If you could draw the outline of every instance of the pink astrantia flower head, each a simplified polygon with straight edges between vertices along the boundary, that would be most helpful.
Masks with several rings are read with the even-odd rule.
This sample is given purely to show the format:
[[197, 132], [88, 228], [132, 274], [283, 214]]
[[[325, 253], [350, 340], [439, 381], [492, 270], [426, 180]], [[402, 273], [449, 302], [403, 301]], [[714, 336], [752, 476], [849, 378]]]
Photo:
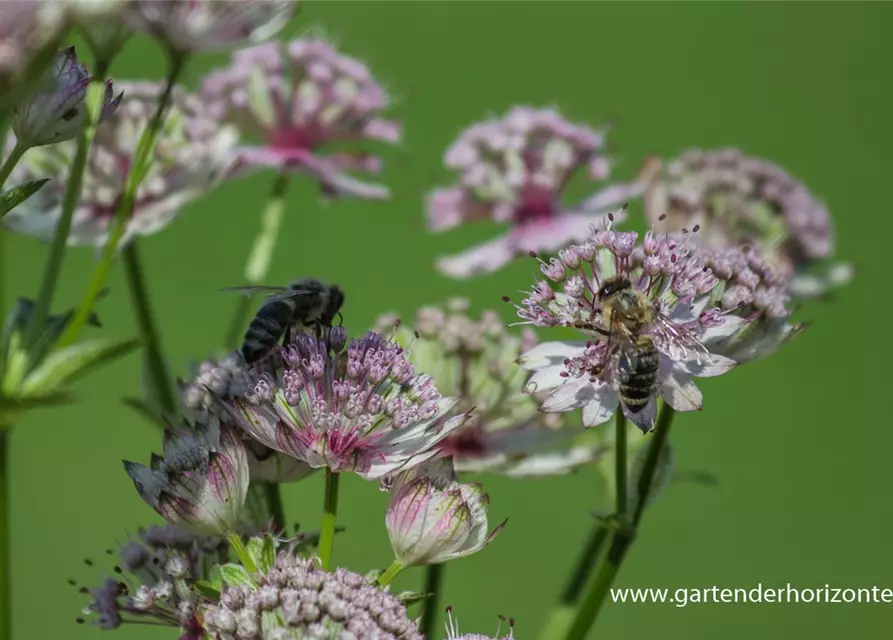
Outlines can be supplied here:
[[[198, 97], [175, 88], [170, 109], [158, 138], [148, 173], [138, 190], [133, 216], [127, 222], [122, 243], [126, 243], [135, 236], [155, 234], [169, 224], [188, 202], [206, 193], [226, 175], [232, 161], [231, 151], [237, 140], [237, 131], [212, 119]], [[110, 224], [117, 210], [142, 129], [146, 127], [154, 112], [162, 87], [157, 83], [118, 83], [127, 97], [99, 129], [89, 155], [81, 196], [74, 215], [69, 241], [73, 245], [105, 246]], [[14, 209], [2, 219], [7, 228], [51, 241], [61, 212], [68, 175], [76, 147], [75, 140], [61, 143], [30, 150], [12, 173], [9, 183], [18, 184], [47, 177], [51, 180], [36, 194]]]
[[665, 164], [655, 158], [650, 159], [643, 173], [643, 181], [647, 186], [645, 197], [646, 214], [659, 230], [673, 232], [699, 225], [702, 229], [697, 240], [710, 249], [726, 249], [747, 244], [759, 250], [778, 273], [789, 280], [788, 289], [793, 296], [805, 298], [821, 295], [830, 288], [844, 284], [852, 277], [852, 267], [839, 263], [830, 265], [826, 262], [833, 256], [835, 241], [831, 219], [826, 206], [809, 191], [807, 187], [779, 166], [763, 159], [747, 156], [738, 149], [707, 150], [691, 149]]
[[163, 456], [153, 455], [150, 466], [124, 461], [125, 469], [143, 500], [170, 523], [197, 534], [224, 536], [235, 530], [247, 493], [249, 481], [249, 470], [245, 448], [237, 431], [232, 425], [212, 417], [206, 423], [167, 430], [164, 437]]
[[457, 401], [442, 397], [431, 378], [417, 373], [408, 360], [406, 349], [375, 332], [350, 341], [345, 348], [343, 330], [336, 328], [331, 333], [341, 332], [339, 339], [301, 334], [280, 350], [281, 366], [275, 367], [276, 373], [250, 371], [245, 375], [243, 391], [234, 393], [231, 400], [222, 402], [246, 433], [266, 446], [301, 460], [315, 468], [327, 467], [336, 472], [353, 471], [365, 479], [376, 479], [400, 469], [412, 467], [438, 455], [437, 444], [465, 422], [468, 416], [451, 414]]
[[431, 461], [397, 476], [390, 488], [390, 500], [386, 515], [386, 525], [396, 561], [405, 566], [437, 564], [475, 553], [489, 544], [505, 525], [505, 520], [488, 534], [487, 514], [488, 498], [480, 485], [459, 484], [456, 480], [451, 461], [448, 457]]
[[[703, 398], [691, 378], [721, 375], [735, 365], [734, 361], [711, 351], [712, 342], [741, 327], [717, 307], [731, 282], [720, 277], [708, 266], [707, 261], [688, 248], [688, 238], [659, 236], [649, 232], [639, 245], [637, 233], [597, 229], [589, 241], [565, 248], [550, 263], [540, 262], [544, 278], [538, 281], [517, 310], [524, 322], [543, 327], [574, 327], [593, 339], [585, 344], [547, 343], [536, 346], [521, 357], [520, 364], [534, 372], [527, 389], [538, 393], [551, 392], [542, 405], [545, 411], [566, 411], [583, 407], [583, 425], [592, 427], [608, 420], [620, 404], [626, 416], [646, 432], [654, 423], [657, 395], [678, 411], [700, 410]], [[651, 384], [633, 384], [633, 380], [647, 379]]]
[[429, 226], [433, 231], [447, 230], [469, 221], [488, 218], [512, 225], [507, 234], [458, 255], [441, 258], [437, 263], [440, 270], [453, 277], [462, 278], [499, 269], [517, 255], [530, 251], [551, 252], [570, 242], [585, 239], [591, 224], [601, 222], [609, 210], [638, 195], [639, 185], [617, 185], [608, 187], [578, 206], [568, 209], [561, 202], [563, 188], [576, 172], [584, 169], [592, 180], [602, 180], [609, 176], [611, 164], [605, 153], [605, 136], [602, 132], [568, 122], [555, 110], [518, 106], [510, 110], [504, 117], [475, 124], [465, 130], [446, 152], [445, 165], [460, 173], [459, 184], [433, 191], [428, 197], [427, 210]]
[[[34, 92], [24, 101], [13, 109], [12, 127], [19, 144], [27, 148], [57, 143], [74, 138], [84, 126], [87, 108], [85, 102], [87, 88], [92, 80], [85, 66], [78, 62], [74, 46], [59, 52]], [[101, 122], [107, 119], [118, 107], [124, 93], [114, 94], [111, 80], [106, 82], [106, 89], [99, 117]]]
[[[530, 373], [517, 364], [518, 357], [538, 343], [535, 334], [527, 328], [518, 335], [507, 330], [498, 314], [492, 310], [486, 310], [477, 318], [468, 313], [468, 300], [455, 299], [442, 306], [424, 307], [418, 311], [411, 326], [401, 325], [393, 335], [399, 344], [412, 345], [408, 358], [417, 369], [429, 373], [443, 394], [457, 399], [461, 410], [469, 413], [469, 420], [462, 428], [441, 443], [442, 454], [451, 456], [458, 472], [484, 472], [516, 477], [555, 475], [565, 474], [594, 460], [601, 448], [585, 441], [579, 424], [571, 425], [561, 414], [540, 412], [538, 400], [522, 390]], [[382, 331], [394, 326], [394, 315], [384, 315], [375, 324]]]
[[287, 24], [293, 15], [297, 4], [297, 0], [246, 0], [230, 1], [208, 0], [132, 0], [125, 10], [124, 19], [132, 30], [155, 36], [173, 50], [182, 53], [222, 49], [245, 44], [254, 44], [272, 38]]
[[399, 124], [380, 116], [391, 100], [363, 63], [337, 52], [330, 43], [317, 39], [299, 39], [287, 44], [271, 43], [236, 52], [229, 67], [212, 74], [205, 80], [203, 95], [218, 118], [235, 122], [242, 130], [256, 134], [262, 146], [239, 148], [240, 170], [245, 171], [266, 167], [304, 172], [317, 178], [325, 192], [370, 199], [383, 199], [389, 196], [388, 188], [351, 177], [348, 171], [377, 172], [381, 162], [374, 156], [345, 152], [323, 153], [325, 145], [373, 141], [397, 143], [401, 134]]

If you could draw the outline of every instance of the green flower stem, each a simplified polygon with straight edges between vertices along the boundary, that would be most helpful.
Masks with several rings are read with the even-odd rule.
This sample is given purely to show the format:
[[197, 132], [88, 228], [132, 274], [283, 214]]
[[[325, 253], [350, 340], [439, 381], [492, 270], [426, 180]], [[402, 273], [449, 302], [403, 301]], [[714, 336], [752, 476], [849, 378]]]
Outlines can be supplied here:
[[[252, 250], [246, 263], [244, 276], [248, 285], [262, 284], [269, 272], [272, 256], [284, 216], [284, 198], [289, 181], [287, 174], [281, 173], [274, 179], [266, 205], [261, 218], [261, 227], [255, 239]], [[227, 332], [225, 344], [231, 348], [238, 348], [250, 316], [251, 300], [246, 296], [239, 299]]]
[[42, 333], [49, 315], [56, 286], [58, 282], [71, 228], [75, 210], [80, 199], [84, 174], [86, 169], [88, 157], [98, 126], [106, 89], [106, 79], [107, 66], [100, 63], [87, 90], [86, 101], [86, 121], [78, 136], [76, 151], [71, 167], [62, 204], [61, 215], [56, 226], [52, 245], [44, 269], [42, 279], [33, 314], [25, 338], [25, 343], [29, 348], [36, 343]]
[[339, 485], [339, 474], [333, 472], [327, 466], [325, 474], [324, 508], [319, 542], [318, 553], [323, 569], [330, 570], [334, 543]]
[[0, 167], [0, 188], [1, 190], [10, 174], [21, 159], [27, 149], [27, 148], [17, 143], [12, 150], [9, 156]]
[[609, 593], [610, 588], [635, 537], [636, 531], [643, 514], [658, 466], [661, 453], [667, 441], [675, 412], [669, 405], [664, 404], [657, 422], [654, 433], [638, 483], [638, 499], [631, 526], [625, 526], [622, 522], [615, 532], [605, 560], [595, 577], [577, 611], [565, 640], [584, 640], [594, 623]]
[[9, 640], [11, 636], [11, 618], [10, 595], [11, 573], [10, 569], [9, 518], [8, 512], [10, 491], [9, 492], [8, 475], [9, 445], [10, 431], [7, 425], [0, 424], [0, 640]]
[[273, 520], [273, 524], [274, 528], [287, 528], [283, 503], [279, 484], [275, 483], [265, 483], [262, 484], [269, 513]]
[[574, 565], [574, 569], [559, 602], [550, 613], [543, 631], [540, 635], [541, 640], [552, 640], [563, 636], [567, 631], [573, 619], [576, 606], [588, 581], [596, 566], [597, 561], [605, 544], [608, 540], [610, 533], [609, 527], [598, 520], [593, 527], [588, 540], [578, 559]]
[[436, 624], [439, 611], [439, 598], [444, 574], [445, 564], [431, 564], [426, 567], [425, 585], [423, 593], [427, 594], [428, 598], [423, 603], [423, 608], [422, 617], [419, 629], [424, 638], [436, 638]]
[[402, 572], [405, 567], [399, 562], [395, 560], [377, 580], [378, 585], [383, 588], [387, 586]]
[[258, 569], [250, 553], [239, 535], [235, 533], [230, 533], [227, 537], [229, 543], [233, 551], [241, 563], [250, 575], [257, 573]]
[[615, 514], [618, 520], [622, 523], [625, 519], [628, 509], [628, 493], [627, 489], [628, 477], [627, 463], [628, 459], [627, 444], [627, 432], [626, 421], [622, 409], [618, 407], [615, 416], [616, 433], [615, 438], [615, 481], [616, 505]]
[[150, 384], [155, 393], [155, 398], [164, 413], [172, 416], [177, 414], [179, 405], [174, 391], [174, 386], [169, 374], [162, 350], [160, 336], [153, 315], [140, 260], [136, 240], [124, 247], [123, 255], [126, 274], [141, 339], [145, 349], [145, 355]]
[[182, 55], [171, 55], [168, 73], [164, 90], [161, 96], [154, 115], [147, 128], [142, 132], [118, 207], [110, 226], [108, 239], [103, 249], [100, 260], [89, 285], [87, 293], [77, 312], [58, 342], [58, 349], [73, 344], [92, 313], [93, 306], [103, 289], [111, 263], [126, 229], [127, 222], [132, 216], [135, 207], [137, 191], [148, 170], [158, 134], [161, 129], [174, 87], [181, 76], [185, 66], [186, 58]]

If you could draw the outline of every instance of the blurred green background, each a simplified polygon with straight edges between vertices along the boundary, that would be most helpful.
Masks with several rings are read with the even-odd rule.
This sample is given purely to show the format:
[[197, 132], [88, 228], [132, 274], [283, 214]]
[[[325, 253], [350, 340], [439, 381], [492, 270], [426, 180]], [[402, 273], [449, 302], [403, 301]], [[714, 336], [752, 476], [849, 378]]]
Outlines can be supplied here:
[[[383, 310], [409, 316], [418, 306], [459, 294], [469, 296], [477, 308], [497, 307], [510, 319], [498, 296], [529, 286], [534, 268], [528, 260], [468, 283], [444, 279], [432, 269], [433, 257], [491, 237], [497, 229], [486, 224], [438, 236], [425, 232], [422, 197], [428, 188], [451, 179], [441, 166], [442, 153], [461, 127], [517, 103], [560, 106], [570, 119], [596, 123], [614, 117], [620, 177], [631, 177], [645, 153], [675, 154], [687, 146], [735, 145], [786, 166], [822, 196], [836, 215], [840, 257], [856, 262], [858, 279], [831, 302], [811, 305], [799, 313], [815, 326], [777, 356], [703, 383], [705, 411], [679, 418], [674, 435], [680, 469], [714, 472], [721, 481], [715, 488], [675, 485], [651, 510], [617, 585], [644, 588], [786, 586], [893, 587], [893, 516], [888, 495], [893, 438], [885, 403], [891, 354], [884, 271], [889, 272], [889, 156], [893, 134], [889, 80], [891, 3], [511, 3], [307, 2], [290, 32], [321, 28], [348, 53], [366, 61], [399, 102], [394, 113], [406, 123], [404, 148], [385, 157], [394, 200], [386, 205], [344, 201], [320, 207], [315, 184], [299, 179], [288, 195], [288, 216], [269, 280], [276, 284], [304, 274], [340, 282], [347, 291], [346, 323], [361, 331]], [[12, 482], [14, 638], [92, 638], [100, 631], [73, 623], [85, 602], [66, 579], [98, 583], [104, 570], [83, 565], [87, 555], [105, 567], [104, 550], [157, 517], [140, 501], [121, 468], [121, 458], [144, 460], [160, 445], [158, 434], [119, 401], [139, 391], [138, 357], [132, 357], [82, 382], [78, 406], [31, 415], [13, 434]], [[517, 617], [517, 638], [535, 638], [590, 528], [590, 513], [600, 502], [594, 473], [540, 481], [486, 478], [493, 521], [511, 517], [507, 530], [489, 549], [448, 566], [445, 602], [453, 605], [465, 631], [494, 632], [498, 613]], [[261, 175], [223, 187], [190, 207], [181, 219], [142, 246], [166, 351], [178, 372], [219, 348], [234, 299], [215, 290], [238, 283], [271, 176]], [[591, 637], [750, 638], [755, 634], [865, 638], [888, 634], [893, 605], [871, 604], [609, 605]], [[390, 552], [383, 523], [384, 497], [375, 485], [349, 477], [344, 486], [336, 561], [361, 571], [388, 564]], [[25, 237], [13, 239], [7, 258], [16, 294], [35, 293], [46, 248]], [[316, 476], [284, 491], [289, 517], [312, 529], [319, 524], [323, 482]], [[113, 70], [117, 78], [161, 77], [164, 60], [154, 43], [134, 40]], [[135, 332], [123, 275], [115, 270], [112, 295], [99, 307], [107, 332], [121, 337]], [[94, 260], [90, 250], [70, 251], [58, 300], [59, 307], [79, 301]], [[172, 630], [132, 627], [115, 632], [125, 638], [173, 638]], [[191, 86], [226, 57], [198, 58], [188, 74]], [[422, 572], [414, 569], [397, 580], [397, 588], [419, 588]]]

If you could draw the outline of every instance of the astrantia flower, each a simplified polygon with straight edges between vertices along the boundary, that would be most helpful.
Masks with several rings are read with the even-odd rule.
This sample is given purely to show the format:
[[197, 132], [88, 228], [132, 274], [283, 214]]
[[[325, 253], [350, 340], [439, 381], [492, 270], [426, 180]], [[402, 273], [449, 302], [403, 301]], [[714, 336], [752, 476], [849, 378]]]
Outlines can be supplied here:
[[[86, 98], [87, 88], [92, 80], [85, 66], [78, 62], [74, 47], [70, 47], [58, 53], [34, 92], [23, 102], [13, 109], [12, 126], [19, 144], [26, 148], [51, 144], [73, 139], [83, 127], [87, 116]], [[123, 94], [114, 95], [112, 82], [108, 79], [99, 118], [101, 123], [117, 110]]]
[[155, 36], [176, 52], [191, 52], [213, 50], [246, 44], [253, 44], [272, 38], [290, 21], [297, 4], [297, 0], [240, 0], [236, 2], [213, 0], [134, 0], [126, 7], [124, 17], [127, 23], [133, 30]]
[[673, 232], [698, 225], [702, 228], [698, 238], [708, 248], [723, 249], [748, 244], [757, 248], [781, 275], [790, 280], [789, 293], [800, 297], [819, 296], [830, 287], [838, 286], [849, 280], [852, 270], [848, 264], [824, 264], [833, 255], [835, 240], [830, 217], [825, 205], [802, 184], [779, 166], [765, 160], [747, 156], [735, 149], [703, 151], [692, 148], [664, 166], [655, 158], [646, 172], [647, 188], [645, 198], [647, 216], [662, 230]]
[[[537, 281], [517, 312], [527, 323], [542, 327], [577, 327], [594, 339], [584, 345], [555, 342], [540, 344], [523, 355], [519, 364], [535, 372], [528, 383], [528, 390], [539, 393], [551, 392], [541, 407], [546, 411], [565, 411], [581, 408], [584, 426], [595, 426], [608, 420], [621, 402], [621, 393], [640, 402], [622, 402], [624, 414], [646, 432], [654, 425], [657, 394], [678, 411], [700, 410], [703, 397], [691, 377], [717, 376], [729, 370], [736, 362], [711, 352], [711, 343], [741, 325], [728, 323], [728, 316], [716, 307], [729, 283], [711, 270], [704, 259], [689, 251], [684, 240], [647, 234], [642, 244], [637, 246], [637, 233], [598, 230], [587, 243], [570, 246], [559, 252], [559, 258], [540, 264], [544, 279]], [[621, 290], [625, 287], [628, 297], [652, 312], [654, 319], [631, 331], [650, 338], [657, 353], [626, 347], [634, 342], [632, 338], [623, 339], [623, 330], [616, 327], [622, 316], [616, 316], [613, 330], [606, 321], [603, 303], [609, 290]], [[647, 372], [655, 375], [656, 395], [642, 396], [643, 387], [633, 381]], [[614, 332], [613, 343], [609, 346], [606, 334]]]
[[[510, 476], [562, 475], [594, 459], [598, 450], [590, 444], [576, 441], [579, 430], [563, 426], [563, 415], [540, 413], [537, 399], [522, 390], [530, 374], [517, 364], [518, 357], [538, 343], [534, 332], [525, 329], [520, 336], [508, 332], [496, 312], [487, 309], [479, 318], [469, 317], [467, 300], [452, 300], [444, 308], [426, 307], [418, 311], [411, 329], [402, 324], [395, 332], [394, 340], [403, 345], [412, 345], [408, 357], [417, 369], [429, 373], [444, 395], [458, 399], [461, 410], [469, 413], [470, 418], [464, 427], [442, 442], [442, 454], [452, 456], [457, 471], [501, 473]], [[394, 326], [394, 316], [384, 315], [375, 324], [379, 331]]]
[[223, 587], [219, 603], [204, 606], [201, 611], [204, 628], [209, 637], [225, 640], [303, 640], [311, 638], [336, 638], [422, 640], [422, 636], [397, 597], [373, 585], [362, 575], [340, 568], [331, 573], [321, 570], [316, 561], [301, 558], [287, 551], [279, 554], [275, 566], [247, 584]]
[[15, 102], [20, 97], [37, 81], [38, 77], [33, 77], [28, 73], [34, 71], [28, 66], [34, 62], [36, 54], [49, 45], [57, 37], [62, 26], [64, 15], [57, 11], [52, 10], [55, 4], [53, 0], [46, 1], [34, 0], [4, 0], [0, 5], [0, 107], [4, 107]]
[[230, 401], [224, 403], [245, 432], [266, 446], [304, 461], [314, 468], [327, 467], [335, 472], [352, 471], [367, 479], [376, 479], [400, 469], [414, 466], [437, 455], [437, 444], [465, 422], [467, 416], [451, 414], [457, 401], [442, 397], [431, 378], [416, 372], [403, 347], [375, 333], [351, 340], [346, 349], [343, 329], [336, 328], [331, 331], [341, 337], [331, 338], [300, 334], [279, 352], [282, 362], [275, 375], [265, 372], [249, 374], [244, 392], [234, 394]]
[[479, 484], [461, 484], [456, 481], [451, 459], [444, 458], [428, 462], [398, 475], [390, 486], [390, 498], [386, 516], [386, 524], [390, 541], [397, 561], [403, 566], [438, 564], [475, 553], [487, 546], [504, 527], [506, 520], [488, 533], [487, 509], [489, 500]]
[[[128, 623], [147, 623], [187, 630], [195, 624], [195, 606], [199, 595], [195, 587], [198, 581], [210, 579], [210, 568], [226, 559], [229, 544], [222, 538], [198, 536], [173, 527], [154, 527], [140, 531], [139, 539], [128, 542], [117, 550], [118, 562], [114, 570], [117, 578], [106, 578], [100, 586], [90, 589], [82, 587], [80, 591], [91, 594], [91, 601], [84, 610], [85, 617], [103, 630], [111, 630]], [[86, 622], [82, 617], [77, 622]]]
[[[122, 243], [138, 235], [150, 235], [162, 229], [174, 219], [188, 202], [208, 192], [225, 174], [231, 163], [230, 153], [238, 137], [234, 128], [223, 126], [208, 116], [205, 107], [199, 98], [175, 88], [170, 109], [156, 144], [148, 174], [138, 190], [133, 216], [128, 220]], [[156, 83], [117, 83], [128, 97], [99, 129], [89, 155], [82, 193], [74, 215], [69, 243], [101, 247], [106, 243], [111, 222], [116, 212], [141, 132], [147, 126], [154, 112], [162, 87]], [[9, 180], [12, 185], [47, 177], [51, 180], [42, 189], [3, 218], [3, 223], [11, 229], [33, 235], [45, 241], [51, 240], [60, 215], [69, 171], [76, 146], [74, 140], [65, 143], [30, 150], [17, 166]]]
[[[513, 618], [510, 618], [506, 621], [505, 617], [499, 616], [500, 621], [495, 636], [474, 633], [466, 634], [460, 633], [458, 620], [453, 614], [452, 607], [447, 607], [446, 611], [447, 615], [447, 622], [445, 626], [446, 635], [445, 640], [513, 640], [515, 636], [513, 632], [515, 623]], [[507, 622], [509, 627], [508, 634], [502, 635], [502, 625]]]
[[602, 221], [609, 210], [639, 194], [640, 186], [612, 185], [576, 207], [566, 208], [561, 202], [562, 190], [577, 170], [586, 169], [591, 179], [602, 180], [608, 177], [611, 164], [605, 154], [605, 138], [602, 132], [568, 122], [555, 110], [518, 106], [509, 111], [503, 118], [481, 122], [466, 129], [445, 153], [445, 165], [460, 172], [460, 183], [452, 187], [437, 189], [429, 195], [427, 203], [429, 226], [433, 231], [443, 231], [473, 220], [487, 218], [512, 224], [508, 234], [457, 255], [439, 259], [438, 266], [444, 273], [459, 278], [498, 270], [517, 255], [531, 251], [551, 252], [572, 241], [585, 239], [591, 224]]
[[244, 446], [236, 429], [212, 416], [206, 423], [180, 429], [168, 429], [164, 435], [163, 456], [153, 455], [150, 467], [125, 461], [125, 468], [143, 499], [171, 524], [196, 533], [208, 535], [225, 535], [235, 530], [247, 493], [249, 478], [248, 462]]
[[203, 94], [218, 118], [235, 122], [242, 130], [254, 133], [261, 141], [262, 146], [239, 148], [241, 170], [269, 167], [305, 172], [317, 178], [326, 192], [380, 200], [389, 196], [389, 190], [381, 185], [364, 182], [350, 176], [347, 171], [378, 172], [381, 163], [376, 156], [346, 152], [320, 153], [323, 147], [332, 143], [343, 149], [343, 143], [355, 143], [369, 140], [394, 143], [400, 140], [400, 125], [381, 117], [381, 112], [391, 103], [389, 97], [361, 61], [340, 54], [327, 42], [317, 39], [300, 39], [287, 44], [271, 43], [236, 52], [230, 66], [206, 77]]

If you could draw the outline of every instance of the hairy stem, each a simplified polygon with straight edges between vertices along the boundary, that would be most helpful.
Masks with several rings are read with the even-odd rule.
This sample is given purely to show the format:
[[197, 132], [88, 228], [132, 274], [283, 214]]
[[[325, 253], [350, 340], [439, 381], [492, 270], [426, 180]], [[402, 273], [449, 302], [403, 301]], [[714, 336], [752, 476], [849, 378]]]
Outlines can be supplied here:
[[570, 628], [565, 636], [565, 640], [583, 640], [591, 629], [610, 591], [611, 586], [633, 541], [653, 484], [661, 453], [667, 441], [675, 412], [669, 405], [664, 404], [658, 419], [641, 474], [638, 479], [638, 500], [631, 525], [626, 527], [622, 521], [615, 532], [605, 560], [595, 577], [577, 611]]
[[42, 334], [51, 309], [52, 301], [59, 278], [76, 208], [80, 199], [84, 175], [90, 150], [99, 124], [106, 87], [105, 77], [108, 69], [105, 64], [100, 63], [88, 88], [86, 99], [86, 121], [78, 136], [75, 154], [68, 177], [59, 220], [56, 226], [52, 244], [44, 269], [42, 279], [33, 314], [28, 326], [24, 342], [29, 348], [35, 344]]
[[158, 403], [160, 409], [167, 415], [176, 415], [178, 411], [178, 404], [173, 385], [162, 350], [160, 336], [153, 315], [137, 246], [135, 241], [127, 245], [123, 253], [126, 275], [141, 339], [143, 343], [146, 366], [150, 384], [154, 392], [154, 398]]
[[[269, 272], [272, 256], [284, 216], [284, 198], [288, 184], [288, 176], [280, 172], [274, 179], [266, 205], [261, 217], [261, 227], [255, 239], [252, 250], [246, 263], [244, 276], [248, 285], [262, 284]], [[249, 297], [241, 297], [238, 301], [227, 331], [225, 344], [230, 348], [238, 348], [250, 317], [251, 301]]]
[[339, 475], [326, 468], [325, 477], [324, 506], [318, 552], [323, 570], [331, 569], [331, 564], [335, 533], [339, 483]]
[[426, 575], [424, 593], [428, 594], [428, 598], [423, 602], [423, 610], [422, 617], [419, 628], [425, 638], [436, 638], [436, 624], [439, 611], [440, 592], [444, 574], [444, 564], [433, 564], [426, 567]]
[[85, 297], [77, 312], [59, 340], [58, 347], [62, 348], [71, 344], [75, 341], [91, 315], [93, 307], [104, 286], [111, 263], [116, 254], [118, 246], [125, 232], [128, 220], [132, 217], [135, 208], [137, 191], [149, 167], [156, 140], [163, 123], [166, 112], [171, 100], [173, 89], [184, 70], [186, 59], [182, 54], [172, 54], [165, 86], [152, 119], [146, 129], [142, 132], [119, 204], [110, 226], [108, 239], [103, 249], [98, 266], [94, 272]]

